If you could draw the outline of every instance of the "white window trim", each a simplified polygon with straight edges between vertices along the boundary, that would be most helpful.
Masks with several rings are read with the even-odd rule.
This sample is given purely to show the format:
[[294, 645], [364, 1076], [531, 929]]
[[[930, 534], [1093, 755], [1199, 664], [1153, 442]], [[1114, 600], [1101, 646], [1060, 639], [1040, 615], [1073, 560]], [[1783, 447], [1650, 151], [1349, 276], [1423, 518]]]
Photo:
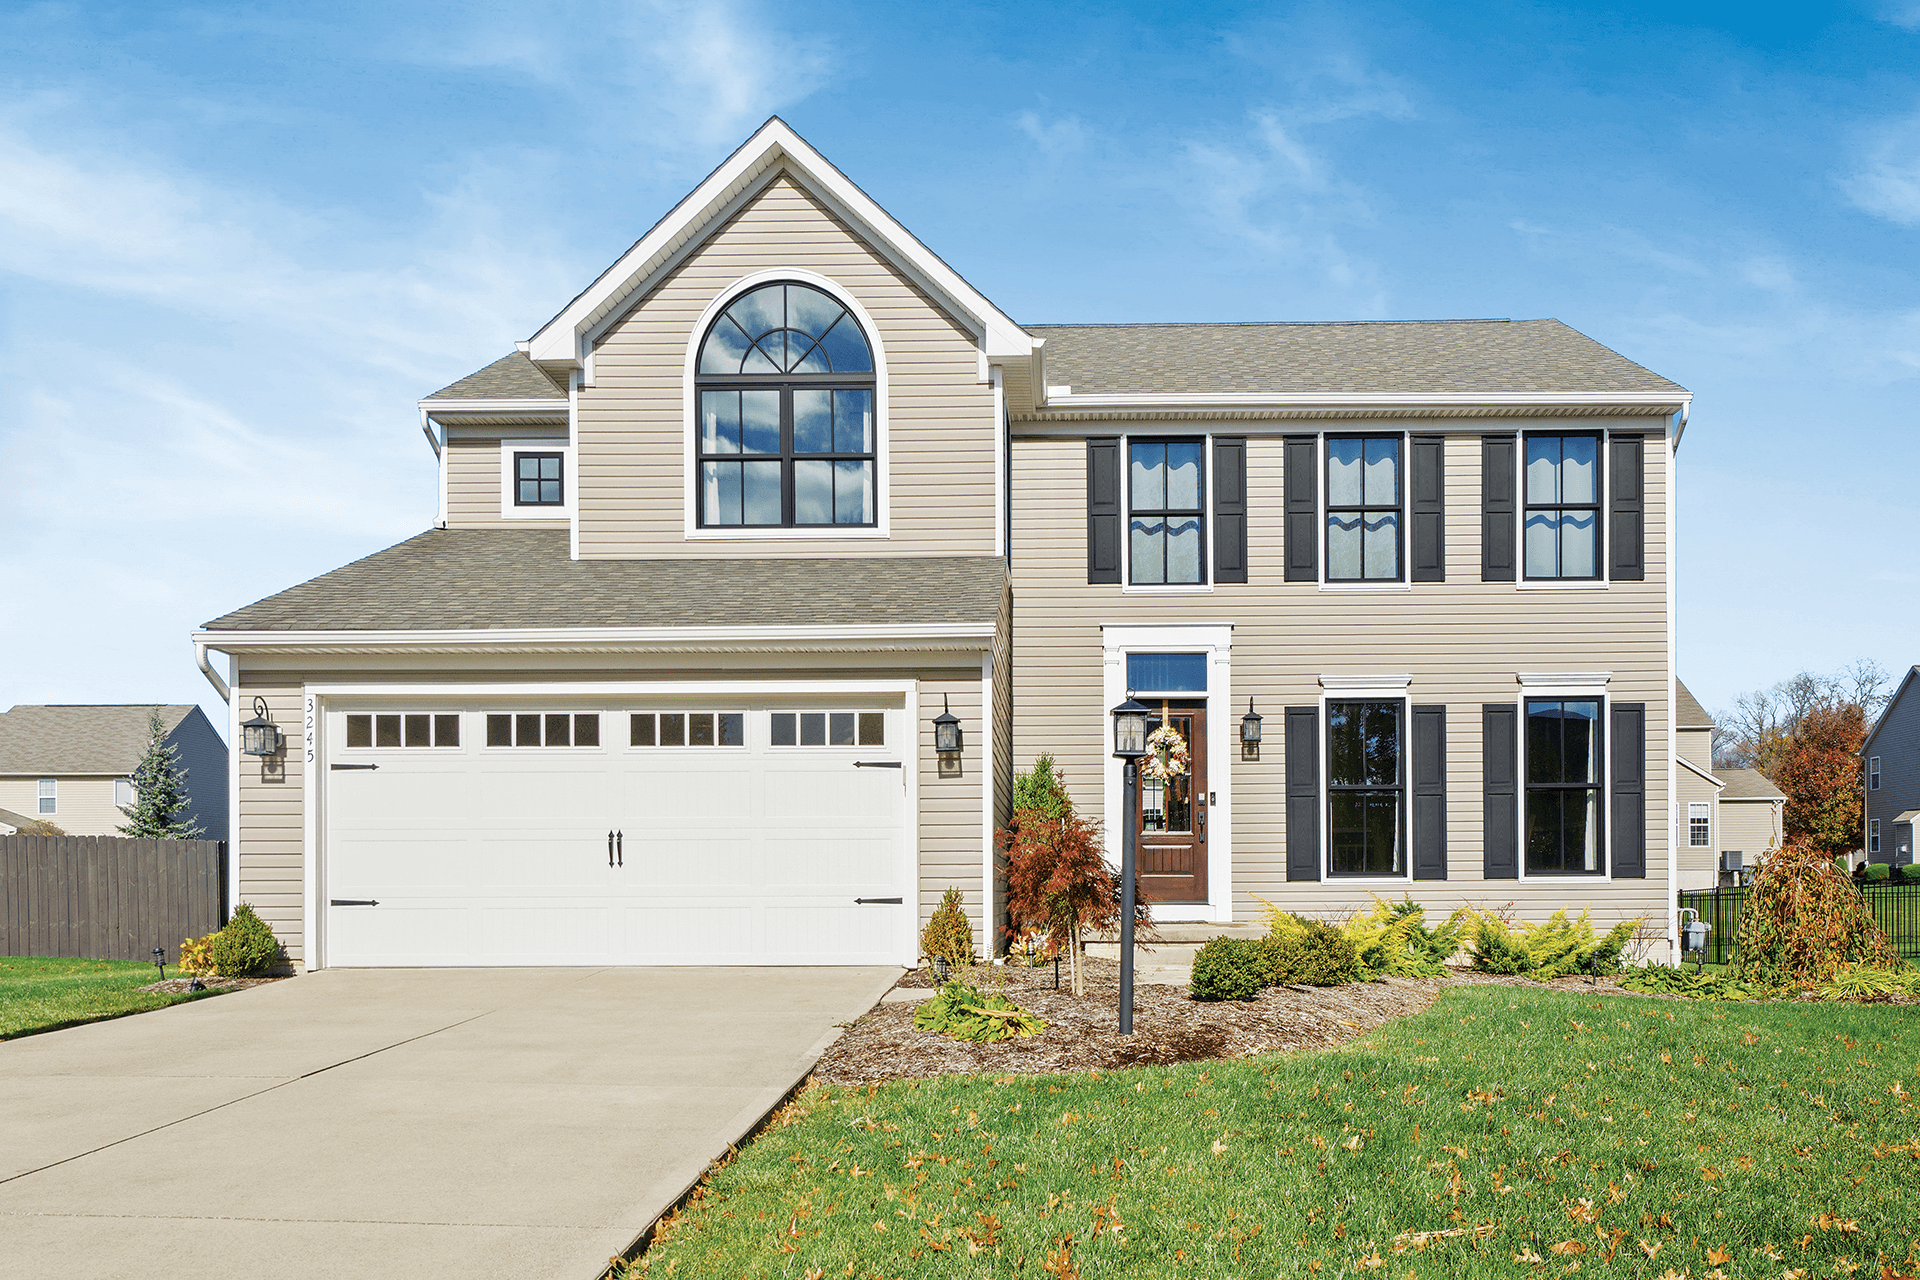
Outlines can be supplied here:
[[1876, 791], [1880, 789], [1881, 783], [1881, 757], [1876, 755], [1869, 758], [1869, 790]]
[[1140, 438], [1153, 440], [1198, 439], [1202, 444], [1202, 583], [1136, 584], [1131, 581], [1131, 468], [1130, 451], [1133, 435], [1120, 435], [1121, 531], [1121, 593], [1137, 595], [1201, 595], [1213, 593], [1215, 588], [1213, 569], [1214, 552], [1213, 539], [1214, 488], [1212, 434], [1175, 431], [1171, 433], [1144, 433]]
[[[891, 489], [889, 372], [879, 328], [859, 300], [835, 281], [811, 271], [790, 267], [758, 272], [738, 278], [717, 293], [697, 320], [688, 338], [683, 375], [683, 538], [690, 541], [762, 541], [807, 540], [845, 541], [890, 538]], [[875, 487], [876, 524], [873, 528], [839, 529], [831, 526], [767, 529], [698, 527], [698, 399], [696, 387], [697, 365], [701, 343], [716, 316], [738, 297], [756, 286], [777, 281], [795, 281], [813, 286], [842, 304], [859, 322], [872, 351], [874, 368], [875, 459], [878, 474]]]
[[[129, 778], [115, 779], [114, 803], [116, 808], [131, 808], [137, 803], [137, 792]], [[121, 801], [122, 788], [127, 798]]]
[[[1316, 559], [1318, 563], [1318, 590], [1331, 593], [1386, 593], [1412, 591], [1410, 566], [1409, 469], [1411, 452], [1410, 431], [1371, 430], [1358, 428], [1353, 430], [1322, 430], [1316, 436]], [[1401, 440], [1399, 487], [1399, 519], [1401, 536], [1399, 541], [1400, 575], [1398, 581], [1336, 581], [1330, 579], [1330, 559], [1327, 535], [1328, 507], [1328, 471], [1326, 455], [1330, 440], [1334, 436], [1398, 436]]]
[[36, 813], [41, 816], [58, 813], [58, 780], [54, 778], [42, 778], [37, 780], [36, 795]]
[[1869, 819], [1868, 844], [1868, 854], [1873, 855], [1881, 852], [1880, 844], [1881, 840], [1880, 827], [1880, 818]]
[[[1610, 445], [1611, 431], [1603, 427], [1591, 432], [1584, 428], [1543, 426], [1516, 432], [1515, 483], [1515, 587], [1520, 591], [1605, 591], [1610, 589], [1611, 544], [1607, 518], [1611, 492]], [[1526, 482], [1525, 477], [1526, 440], [1530, 435], [1555, 436], [1591, 434], [1598, 434], [1597, 462], [1600, 484], [1596, 529], [1600, 573], [1597, 579], [1528, 579], [1525, 567]], [[1645, 495], [1643, 478], [1643, 525]]]
[[1232, 716], [1231, 657], [1233, 626], [1229, 623], [1102, 624], [1102, 702], [1098, 710], [1098, 736], [1103, 764], [1103, 814], [1109, 864], [1119, 866], [1124, 816], [1124, 780], [1122, 764], [1111, 755], [1112, 729], [1110, 710], [1126, 697], [1126, 658], [1131, 653], [1200, 652], [1208, 655], [1208, 690], [1204, 693], [1168, 693], [1168, 699], [1205, 700], [1208, 710], [1207, 756], [1209, 763], [1208, 791], [1215, 797], [1208, 816], [1206, 903], [1150, 907], [1153, 920], [1197, 920], [1231, 924], [1233, 896], [1231, 754], [1239, 744], [1237, 723]]
[[[501, 518], [508, 519], [572, 520], [577, 506], [577, 485], [576, 450], [565, 436], [554, 436], [543, 438], [501, 439], [500, 444]], [[558, 453], [562, 455], [562, 485], [564, 501], [561, 505], [521, 506], [515, 503], [516, 492], [514, 458], [516, 452]]]
[[[1613, 748], [1610, 701], [1605, 692], [1611, 672], [1552, 675], [1520, 675], [1521, 691], [1515, 730], [1515, 758], [1519, 766], [1516, 843], [1519, 880], [1546, 883], [1612, 883], [1614, 879], [1611, 852], [1613, 834], [1611, 809]], [[1527, 703], [1528, 699], [1591, 699], [1599, 701], [1602, 739], [1601, 779], [1598, 809], [1601, 829], [1601, 873], [1569, 872], [1528, 873], [1527, 864], [1526, 829], [1528, 779], [1525, 749]], [[1592, 683], [1570, 683], [1581, 678]]]
[[[1410, 800], [1412, 744], [1410, 676], [1323, 676], [1319, 677], [1322, 690], [1318, 702], [1318, 823], [1323, 836], [1320, 842], [1320, 881], [1323, 885], [1402, 886], [1412, 883], [1413, 862]], [[1331, 701], [1366, 701], [1397, 701], [1402, 707], [1400, 764], [1401, 830], [1406, 867], [1405, 873], [1397, 876], [1360, 876], [1336, 875], [1331, 871], [1330, 772], [1331, 765], [1328, 738], [1328, 707]]]
[[[1689, 801], [1687, 805], [1686, 821], [1687, 825], [1687, 847], [1695, 849], [1710, 849], [1714, 848], [1713, 831], [1713, 801]], [[1697, 820], [1704, 820], [1707, 824], [1707, 840], [1697, 843], [1692, 840], [1693, 823]]]

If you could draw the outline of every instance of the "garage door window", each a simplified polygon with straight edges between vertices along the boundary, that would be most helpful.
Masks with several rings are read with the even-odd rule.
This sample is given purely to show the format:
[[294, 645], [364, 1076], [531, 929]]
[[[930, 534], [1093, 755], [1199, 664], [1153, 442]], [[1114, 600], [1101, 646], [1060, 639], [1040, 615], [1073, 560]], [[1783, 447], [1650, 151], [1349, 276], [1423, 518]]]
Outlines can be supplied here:
[[884, 745], [884, 712], [837, 712], [776, 712], [771, 714], [770, 735], [771, 745], [777, 747], [840, 747]]
[[673, 712], [669, 713], [634, 713], [630, 715], [630, 745], [634, 747], [744, 747], [744, 714], [736, 712]]
[[523, 713], [492, 713], [487, 716], [487, 746], [492, 747], [596, 747], [600, 745], [598, 713]]
[[351, 714], [346, 717], [347, 746], [351, 748], [380, 747], [458, 747], [460, 742], [460, 716], [456, 714], [394, 713], [390, 714]]

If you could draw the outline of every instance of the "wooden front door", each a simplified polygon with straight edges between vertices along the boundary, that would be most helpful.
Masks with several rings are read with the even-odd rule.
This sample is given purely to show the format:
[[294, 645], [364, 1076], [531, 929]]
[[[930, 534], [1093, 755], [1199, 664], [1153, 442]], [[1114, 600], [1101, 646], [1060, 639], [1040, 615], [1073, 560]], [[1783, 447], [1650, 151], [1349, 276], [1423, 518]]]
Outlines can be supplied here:
[[[1207, 900], [1207, 807], [1205, 703], [1172, 701], [1165, 711], [1189, 747], [1189, 769], [1187, 775], [1161, 782], [1142, 774], [1137, 791], [1137, 891], [1146, 901], [1162, 903], [1201, 903]], [[1147, 726], [1149, 734], [1162, 727], [1161, 709], [1156, 706]]]

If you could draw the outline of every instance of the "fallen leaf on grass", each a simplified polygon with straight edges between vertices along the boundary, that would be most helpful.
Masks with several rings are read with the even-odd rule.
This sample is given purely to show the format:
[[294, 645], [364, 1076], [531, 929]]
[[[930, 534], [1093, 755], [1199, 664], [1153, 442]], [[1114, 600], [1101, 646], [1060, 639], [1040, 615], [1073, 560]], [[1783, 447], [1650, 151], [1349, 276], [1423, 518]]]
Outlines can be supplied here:
[[1516, 1264], [1527, 1265], [1542, 1264], [1546, 1261], [1544, 1257], [1534, 1252], [1529, 1248], [1523, 1247], [1521, 1251], [1514, 1255], [1513, 1260]]
[[1709, 1248], [1706, 1257], [1708, 1264], [1718, 1266], [1732, 1261], [1733, 1255], [1731, 1251], [1717, 1246]]
[[1583, 1254], [1587, 1252], [1587, 1246], [1584, 1242], [1576, 1240], [1567, 1240], [1555, 1244], [1550, 1247], [1550, 1252], [1559, 1255]]

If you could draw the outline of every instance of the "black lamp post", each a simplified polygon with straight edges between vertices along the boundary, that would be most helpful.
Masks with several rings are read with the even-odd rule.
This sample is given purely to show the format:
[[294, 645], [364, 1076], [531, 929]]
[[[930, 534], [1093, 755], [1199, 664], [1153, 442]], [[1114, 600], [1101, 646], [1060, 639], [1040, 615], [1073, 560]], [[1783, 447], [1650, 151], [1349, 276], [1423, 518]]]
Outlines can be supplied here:
[[1133, 962], [1136, 897], [1135, 879], [1136, 849], [1135, 823], [1137, 806], [1138, 761], [1147, 754], [1146, 735], [1148, 708], [1136, 701], [1129, 689], [1126, 701], [1112, 709], [1114, 728], [1113, 756], [1123, 762], [1122, 909], [1120, 951], [1121, 967], [1119, 1017], [1121, 1035], [1131, 1035], [1134, 1003]]

